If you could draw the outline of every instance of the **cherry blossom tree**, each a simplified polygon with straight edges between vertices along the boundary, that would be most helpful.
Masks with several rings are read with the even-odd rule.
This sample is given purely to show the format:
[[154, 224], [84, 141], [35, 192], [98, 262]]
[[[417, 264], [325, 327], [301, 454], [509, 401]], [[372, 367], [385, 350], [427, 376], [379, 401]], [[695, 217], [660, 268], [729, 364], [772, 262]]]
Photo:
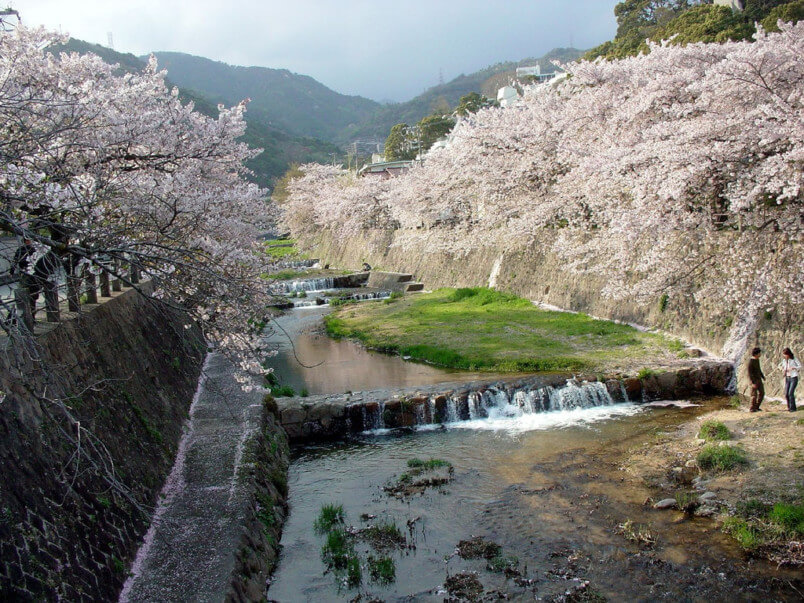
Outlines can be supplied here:
[[[732, 303], [741, 342], [752, 329], [761, 308], [800, 309], [804, 299], [801, 242], [804, 214], [802, 200], [804, 153], [804, 24], [782, 24], [780, 33], [757, 32], [754, 41], [686, 45], [652, 44], [649, 54], [612, 61], [580, 62], [564, 66], [569, 76], [561, 81], [528, 87], [519, 103], [509, 108], [489, 108], [461, 119], [451, 134], [449, 145], [428, 155], [424, 164], [401, 176], [379, 183], [305, 165], [306, 176], [297, 182], [285, 211], [294, 232], [361, 227], [368, 215], [387, 216], [386, 228], [395, 230], [394, 244], [412, 248], [423, 243], [458, 255], [482, 248], [519, 249], [548, 238], [568, 269], [606, 274], [609, 283], [603, 294], [615, 297], [693, 294], [700, 300], [727, 297]], [[738, 359], [741, 344], [729, 344], [728, 354]]]
[[[32, 241], [35, 251], [28, 263], [29, 272], [41, 256], [52, 254], [67, 268], [68, 280], [105, 273], [136, 286], [135, 270], [152, 283], [155, 296], [185, 309], [202, 327], [208, 340], [222, 349], [242, 353], [252, 349], [255, 322], [260, 323], [267, 294], [258, 276], [263, 265], [254, 243], [265, 216], [264, 191], [244, 180], [243, 162], [257, 154], [237, 139], [243, 134], [245, 103], [228, 109], [221, 106], [218, 119], [207, 118], [179, 100], [177, 89], [168, 89], [153, 57], [140, 75], [121, 75], [95, 55], [51, 54], [47, 47], [64, 40], [51, 32], [22, 28], [0, 35], [0, 230]], [[261, 372], [259, 361], [243, 360], [242, 368]], [[6, 332], [19, 328], [17, 323], [4, 321]]]

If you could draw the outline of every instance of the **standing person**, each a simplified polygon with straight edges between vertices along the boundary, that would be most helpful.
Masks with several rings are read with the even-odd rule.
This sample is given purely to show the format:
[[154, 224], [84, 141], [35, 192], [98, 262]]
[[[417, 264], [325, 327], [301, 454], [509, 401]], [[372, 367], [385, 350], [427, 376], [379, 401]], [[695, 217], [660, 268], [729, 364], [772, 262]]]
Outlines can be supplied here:
[[779, 367], [783, 371], [785, 379], [785, 395], [789, 412], [794, 412], [797, 410], [795, 400], [795, 392], [798, 382], [801, 363], [795, 358], [791, 348], [785, 348], [782, 353], [783, 359]]
[[765, 391], [763, 381], [765, 377], [761, 369], [759, 358], [762, 350], [758, 347], [752, 348], [751, 357], [748, 363], [747, 368], [748, 377], [751, 382], [751, 403], [750, 412], [756, 412], [760, 410], [760, 406], [764, 398]]

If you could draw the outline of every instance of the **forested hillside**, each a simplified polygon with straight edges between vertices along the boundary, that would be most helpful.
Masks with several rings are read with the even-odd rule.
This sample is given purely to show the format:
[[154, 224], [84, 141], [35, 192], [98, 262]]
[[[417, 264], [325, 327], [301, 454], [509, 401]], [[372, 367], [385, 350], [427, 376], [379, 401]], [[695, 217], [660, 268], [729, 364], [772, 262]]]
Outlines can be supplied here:
[[[294, 163], [330, 161], [332, 154], [339, 155], [343, 152], [336, 145], [313, 138], [293, 135], [270, 123], [261, 112], [250, 105], [245, 117], [247, 129], [243, 139], [251, 148], [262, 148], [265, 152], [247, 161], [247, 165], [253, 172], [252, 180], [263, 187], [272, 188], [274, 182]], [[139, 73], [145, 66], [145, 61], [131, 54], [120, 53], [106, 47], [70, 38], [69, 43], [53, 47], [54, 51], [78, 52], [80, 54], [93, 53], [99, 56], [107, 63], [119, 64], [122, 71], [130, 73]], [[200, 91], [181, 86], [169, 71], [168, 80], [179, 86], [181, 98], [187, 101], [193, 101], [197, 110], [210, 117], [218, 117], [217, 103], [222, 102], [228, 106], [233, 105], [247, 97], [214, 98]], [[160, 68], [167, 68], [161, 61]]]
[[297, 136], [313, 137], [332, 142], [338, 140], [342, 130], [364, 119], [380, 107], [379, 103], [362, 97], [343, 95], [335, 92], [308, 76], [296, 74], [284, 69], [270, 69], [262, 67], [240, 67], [182, 53], [166, 52], [156, 52], [156, 56], [161, 66], [168, 70], [171, 80], [184, 87], [199, 91], [211, 99], [230, 104], [250, 97], [249, 112], [260, 116], [262, 121]]

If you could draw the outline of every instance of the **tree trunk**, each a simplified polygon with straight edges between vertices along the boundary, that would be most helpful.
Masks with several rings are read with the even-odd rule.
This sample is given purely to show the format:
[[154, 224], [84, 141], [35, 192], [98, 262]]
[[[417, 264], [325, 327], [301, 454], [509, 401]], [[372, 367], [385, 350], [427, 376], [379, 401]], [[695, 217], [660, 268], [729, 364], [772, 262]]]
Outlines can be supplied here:
[[18, 319], [21, 323], [29, 332], [33, 333], [34, 323], [32, 300], [27, 287], [22, 282], [15, 288], [14, 292]]
[[[116, 292], [122, 291], [122, 282], [119, 277], [115, 277], [112, 281], [112, 290]], [[120, 268], [121, 268], [119, 260], [115, 260], [114, 264], [114, 268], [115, 274], [120, 274]]]

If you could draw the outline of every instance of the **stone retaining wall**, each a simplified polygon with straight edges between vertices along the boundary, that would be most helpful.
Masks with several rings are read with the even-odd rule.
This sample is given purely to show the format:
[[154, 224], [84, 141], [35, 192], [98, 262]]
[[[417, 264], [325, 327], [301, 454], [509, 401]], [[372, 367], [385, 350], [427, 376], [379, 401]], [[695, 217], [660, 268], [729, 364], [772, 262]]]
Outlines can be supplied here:
[[[410, 427], [416, 424], [417, 417], [424, 417], [427, 423], [440, 423], [445, 421], [447, 398], [454, 397], [458, 398], [459, 415], [462, 420], [468, 419], [467, 399], [470, 392], [481, 392], [492, 387], [509, 390], [564, 385], [569, 377], [565, 375], [539, 375], [492, 382], [479, 381], [394, 390], [377, 390], [343, 394], [280, 399], [279, 404], [281, 422], [292, 444], [311, 440], [335, 438], [372, 428], [367, 423], [367, 417], [375, 416], [381, 406], [385, 426], [389, 428]], [[665, 371], [640, 378], [621, 375], [602, 376], [579, 376], [578, 381], [602, 381], [614, 401], [625, 401], [624, 393], [630, 401], [678, 400], [701, 395], [724, 394], [733, 374], [733, 366], [728, 362], [695, 361], [684, 367]], [[430, 399], [434, 401], [435, 414], [428, 408]]]
[[39, 349], [33, 356], [22, 353], [21, 345], [0, 340], [0, 389], [7, 394], [0, 406], [0, 600], [53, 600], [82, 601], [115, 600], [150, 519], [149, 514], [173, 460], [199, 374], [204, 347], [201, 334], [183, 314], [161, 303], [130, 290], [37, 338]]

